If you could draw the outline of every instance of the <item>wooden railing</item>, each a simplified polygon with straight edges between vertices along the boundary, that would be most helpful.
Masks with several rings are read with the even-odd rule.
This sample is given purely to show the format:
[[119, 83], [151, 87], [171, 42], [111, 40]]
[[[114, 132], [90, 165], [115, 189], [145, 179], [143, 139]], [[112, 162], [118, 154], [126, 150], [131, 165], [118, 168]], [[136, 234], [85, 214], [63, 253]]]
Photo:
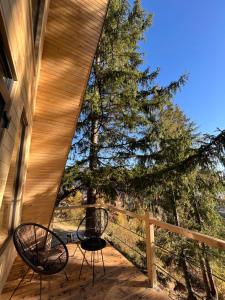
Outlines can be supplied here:
[[129, 217], [136, 218], [141, 221], [145, 223], [145, 236], [147, 265], [147, 269], [149, 284], [152, 288], [156, 286], [156, 268], [155, 247], [154, 238], [155, 226], [176, 234], [191, 240], [202, 244], [207, 245], [211, 248], [219, 249], [221, 250], [225, 250], [225, 241], [220, 239], [215, 238], [198, 232], [190, 230], [180, 227], [164, 222], [152, 217], [147, 211], [145, 215], [141, 215], [122, 209], [118, 208], [114, 206], [105, 204], [106, 205], [84, 205], [80, 206], [60, 207], [55, 209], [55, 211], [60, 212], [67, 210], [80, 209], [80, 208], [99, 207], [104, 208], [110, 211], [120, 213]]

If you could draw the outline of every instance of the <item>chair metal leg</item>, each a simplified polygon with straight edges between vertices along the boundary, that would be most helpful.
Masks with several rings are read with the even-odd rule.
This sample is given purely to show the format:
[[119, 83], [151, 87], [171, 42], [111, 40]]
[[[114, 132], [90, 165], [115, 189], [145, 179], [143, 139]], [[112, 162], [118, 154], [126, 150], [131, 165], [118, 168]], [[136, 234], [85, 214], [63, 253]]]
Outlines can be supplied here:
[[95, 274], [94, 270], [95, 256], [95, 251], [93, 251], [93, 268], [92, 266], [93, 270], [93, 274], [92, 281], [92, 285], [94, 285], [94, 280]]
[[69, 279], [65, 270], [63, 270], [65, 276], [67, 281], [69, 281]]
[[75, 247], [74, 253], [69, 257], [74, 257], [75, 254], [78, 247], [78, 244], [76, 244], [76, 249]]
[[80, 269], [79, 278], [80, 279], [81, 274], [84, 262], [85, 258], [85, 254], [86, 252], [85, 250], [83, 257], [82, 264]]
[[101, 253], [103, 266], [104, 273], [105, 275], [105, 267], [104, 262], [102, 249], [101, 248]]
[[18, 289], [22, 282], [25, 278], [30, 268], [29, 267], [22, 277], [18, 285], [17, 286], [14, 290], [12, 294], [9, 299], [9, 300], [12, 299], [12, 298], [16, 291]]
[[[89, 263], [86, 258], [84, 253], [79, 245], [79, 243], [77, 246], [82, 254], [82, 255], [85, 260], [87, 264], [88, 266], [89, 264]], [[85, 252], [86, 252], [86, 251], [85, 250]]]
[[42, 292], [42, 275], [40, 273], [40, 300], [41, 300]]
[[30, 281], [31, 282], [32, 281], [34, 274], [34, 270], [31, 276]]

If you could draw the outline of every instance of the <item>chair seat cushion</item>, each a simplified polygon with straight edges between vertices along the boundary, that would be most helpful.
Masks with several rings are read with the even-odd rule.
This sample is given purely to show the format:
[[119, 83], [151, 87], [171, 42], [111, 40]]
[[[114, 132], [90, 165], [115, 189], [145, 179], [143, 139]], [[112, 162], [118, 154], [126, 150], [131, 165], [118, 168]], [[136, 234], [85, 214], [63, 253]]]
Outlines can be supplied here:
[[106, 241], [104, 239], [97, 237], [92, 237], [94, 238], [90, 238], [83, 241], [81, 241], [81, 247], [83, 250], [90, 251], [97, 251], [102, 249], [106, 247]]

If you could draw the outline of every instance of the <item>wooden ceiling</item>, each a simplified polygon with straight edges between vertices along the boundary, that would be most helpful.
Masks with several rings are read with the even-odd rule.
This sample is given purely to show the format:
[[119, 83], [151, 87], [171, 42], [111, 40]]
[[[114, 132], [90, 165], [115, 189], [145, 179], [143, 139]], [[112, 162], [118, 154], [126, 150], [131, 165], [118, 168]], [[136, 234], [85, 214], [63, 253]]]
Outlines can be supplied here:
[[74, 133], [91, 67], [95, 52], [101, 32], [107, 8], [108, 0], [54, 0], [50, 2], [50, 6], [43, 52], [39, 81], [38, 85], [30, 152], [27, 175], [23, 199], [22, 222], [29, 221], [40, 223], [47, 225], [50, 219], [53, 210], [56, 197], [66, 161], [72, 138]]

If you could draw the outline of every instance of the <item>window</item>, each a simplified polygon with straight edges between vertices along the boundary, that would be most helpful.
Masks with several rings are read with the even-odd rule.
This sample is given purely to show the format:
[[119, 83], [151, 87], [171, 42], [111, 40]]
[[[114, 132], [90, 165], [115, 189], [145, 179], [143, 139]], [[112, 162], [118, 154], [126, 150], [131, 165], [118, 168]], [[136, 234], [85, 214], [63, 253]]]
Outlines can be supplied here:
[[32, 18], [33, 28], [33, 32], [34, 40], [35, 40], [37, 32], [39, 16], [41, 4], [41, 0], [32, 0]]
[[9, 171], [5, 190], [1, 205], [0, 206], [0, 248], [4, 243], [8, 237], [11, 233], [13, 229], [18, 223], [20, 219], [21, 204], [22, 192], [22, 180], [21, 182], [22, 175], [24, 151], [24, 144], [26, 129], [26, 122], [24, 116], [22, 116], [16, 137]]
[[6, 85], [6, 86], [8, 89], [10, 88], [13, 81], [14, 80], [16, 80], [16, 76], [11, 55], [7, 38], [7, 36], [3, 20], [0, 12], [0, 74], [1, 80], [2, 78]]
[[7, 128], [8, 128], [9, 123], [9, 119], [7, 115], [6, 109], [6, 105], [5, 101], [2, 96], [0, 92], [0, 134], [2, 131], [2, 129]]
[[14, 80], [16, 80], [16, 75], [10, 50], [7, 38], [7, 34], [5, 29], [4, 22], [2, 16], [0, 11], [0, 143], [4, 127], [5, 128], [8, 128], [9, 122], [8, 111], [10, 107], [11, 104], [10, 95], [9, 91], [11, 87]]
[[7, 53], [6, 53], [3, 41], [2, 35], [0, 33], [0, 71], [4, 80], [5, 81], [7, 86], [10, 86], [11, 80], [13, 79], [12, 77], [12, 73], [11, 71], [9, 62], [7, 58]]
[[[19, 220], [20, 215], [21, 193], [22, 190], [21, 175], [23, 163], [23, 153], [26, 124], [24, 116], [23, 116], [18, 127], [14, 144], [6, 186], [3, 197], [0, 201], [0, 248], [6, 241], [15, 225]], [[9, 91], [14, 80], [16, 80], [16, 75], [11, 54], [3, 19], [3, 18], [0, 12], [0, 143], [2, 142], [3, 130], [8, 127], [10, 120], [8, 116], [8, 112], [11, 104], [10, 94]]]
[[4, 80], [0, 78], [0, 144], [2, 138], [3, 132], [5, 128], [8, 128], [10, 120], [9, 116], [8, 115], [8, 110], [10, 106], [11, 101], [4, 83], [3, 81]]
[[4, 126], [4, 116], [5, 106], [5, 102], [1, 94], [0, 95], [0, 124], [2, 129]]
[[38, 47], [40, 38], [40, 32], [42, 23], [42, 19], [43, 15], [45, 1], [41, 0], [32, 0], [32, 16], [33, 34], [35, 46], [35, 52]]

